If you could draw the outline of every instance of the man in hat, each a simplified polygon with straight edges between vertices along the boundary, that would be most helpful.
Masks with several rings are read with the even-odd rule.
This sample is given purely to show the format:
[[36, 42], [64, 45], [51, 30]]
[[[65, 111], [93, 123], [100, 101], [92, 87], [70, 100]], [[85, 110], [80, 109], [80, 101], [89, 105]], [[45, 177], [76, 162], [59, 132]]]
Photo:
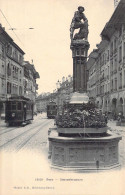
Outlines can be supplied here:
[[83, 12], [84, 12], [85, 8], [84, 10], [84, 7], [80, 6], [78, 7], [78, 11], [76, 11], [72, 20], [70, 27], [70, 37], [72, 41], [73, 37], [74, 30], [80, 28], [80, 31], [83, 27], [84, 29], [84, 23], [80, 20], [84, 20], [82, 21], [86, 22], [84, 21], [88, 22], [87, 18], [86, 17]]

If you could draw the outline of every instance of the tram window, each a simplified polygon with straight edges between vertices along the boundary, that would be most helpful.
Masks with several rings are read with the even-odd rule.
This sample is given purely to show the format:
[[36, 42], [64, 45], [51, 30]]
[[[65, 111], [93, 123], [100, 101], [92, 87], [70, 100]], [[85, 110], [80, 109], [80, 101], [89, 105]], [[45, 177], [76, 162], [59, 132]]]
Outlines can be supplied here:
[[6, 108], [7, 110], [11, 110], [11, 103], [9, 102], [7, 103], [6, 104]]
[[12, 110], [16, 110], [16, 103], [12, 103]]
[[29, 103], [29, 110], [31, 110], [30, 105]]
[[21, 110], [21, 102], [19, 102], [17, 106], [17, 109], [20, 110]]
[[27, 110], [30, 110], [30, 106], [31, 105], [27, 104]]
[[26, 106], [27, 111], [29, 108], [27, 103]]

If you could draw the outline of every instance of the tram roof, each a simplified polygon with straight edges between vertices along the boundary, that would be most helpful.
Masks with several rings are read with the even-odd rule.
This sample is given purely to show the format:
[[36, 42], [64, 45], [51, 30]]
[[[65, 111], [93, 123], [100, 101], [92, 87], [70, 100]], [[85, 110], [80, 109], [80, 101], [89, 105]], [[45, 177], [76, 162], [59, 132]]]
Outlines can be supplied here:
[[7, 100], [10, 101], [16, 101], [14, 100], [18, 101], [16, 100], [21, 101], [32, 101], [30, 99], [23, 96], [15, 96], [11, 97]]

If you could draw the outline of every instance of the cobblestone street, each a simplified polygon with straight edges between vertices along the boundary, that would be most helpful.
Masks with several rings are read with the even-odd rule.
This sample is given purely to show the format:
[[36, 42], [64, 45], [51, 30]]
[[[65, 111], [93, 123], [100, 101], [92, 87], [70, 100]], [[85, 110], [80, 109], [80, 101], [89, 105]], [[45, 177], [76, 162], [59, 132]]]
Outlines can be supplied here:
[[[24, 127], [20, 127], [15, 130], [14, 127], [10, 128], [5, 127], [1, 122], [0, 138], [1, 140], [0, 160], [2, 163], [2, 171], [0, 179], [2, 175], [2, 186], [8, 186], [7, 190], [4, 187], [2, 195], [9, 194], [10, 189], [14, 194], [23, 195], [21, 194], [31, 195], [33, 192], [33, 188], [36, 189], [35, 194], [42, 195], [46, 194], [51, 195], [56, 191], [57, 195], [61, 191], [68, 195], [72, 190], [74, 195], [81, 191], [82, 192], [84, 188], [84, 192], [82, 195], [90, 194], [91, 195], [120, 195], [123, 190], [123, 182], [125, 178], [125, 134], [125, 127], [116, 126], [116, 121], [109, 121], [108, 124], [109, 127], [112, 132], [122, 135], [122, 139], [119, 144], [119, 156], [122, 167], [115, 170], [102, 171], [86, 172], [70, 172], [51, 169], [49, 160], [47, 159], [48, 153], [48, 128], [53, 126], [53, 119], [47, 119], [45, 115], [38, 114], [35, 118], [32, 124], [28, 125]], [[51, 189], [45, 190], [44, 188], [47, 187]], [[10, 139], [13, 142], [9, 142]], [[91, 182], [91, 188], [89, 187]]]

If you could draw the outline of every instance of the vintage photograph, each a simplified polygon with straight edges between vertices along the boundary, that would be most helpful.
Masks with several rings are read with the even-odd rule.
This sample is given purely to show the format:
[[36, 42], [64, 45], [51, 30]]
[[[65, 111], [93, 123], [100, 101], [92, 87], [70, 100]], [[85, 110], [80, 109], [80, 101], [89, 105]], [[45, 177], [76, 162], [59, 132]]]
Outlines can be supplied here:
[[125, 0], [45, 0], [1, 0], [0, 3], [0, 195], [125, 195], [125, 189], [124, 185], [125, 175]]

